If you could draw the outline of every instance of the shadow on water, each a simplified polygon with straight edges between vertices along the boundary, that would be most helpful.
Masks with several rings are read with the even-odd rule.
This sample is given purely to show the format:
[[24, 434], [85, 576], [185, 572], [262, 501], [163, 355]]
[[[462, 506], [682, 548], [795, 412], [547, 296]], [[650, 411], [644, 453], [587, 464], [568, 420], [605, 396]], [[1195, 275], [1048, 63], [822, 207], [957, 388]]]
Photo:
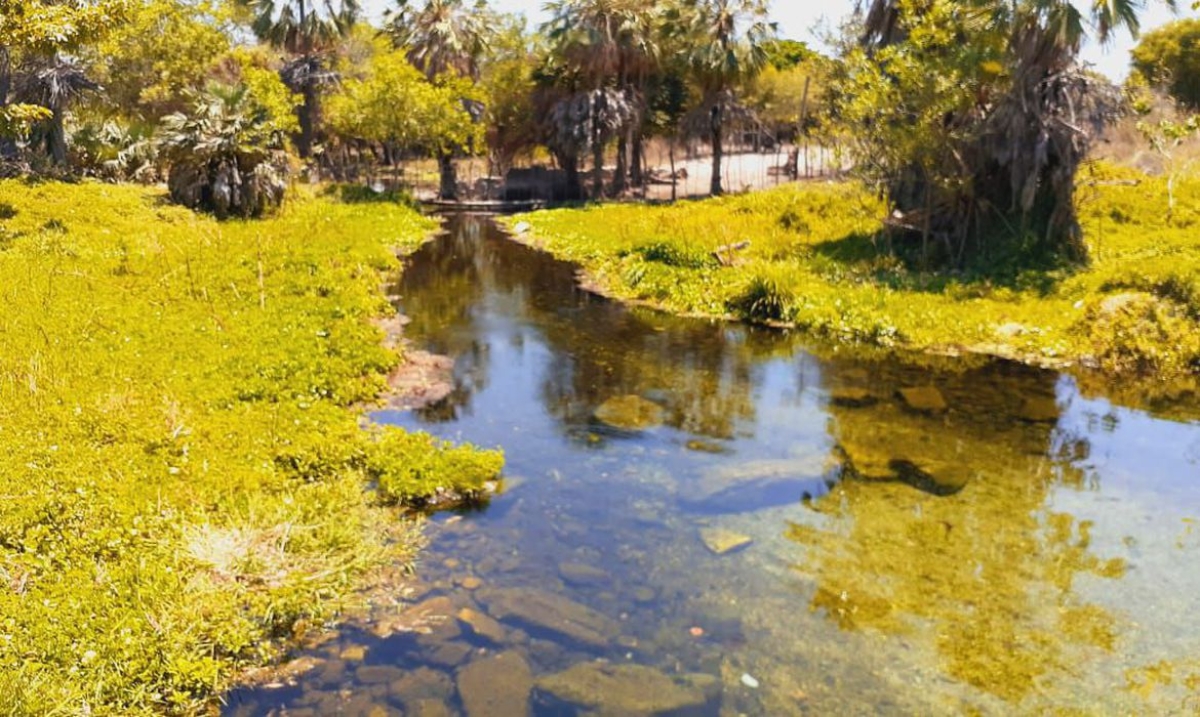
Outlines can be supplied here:
[[509, 241], [484, 216], [452, 216], [445, 236], [415, 253], [396, 291], [416, 345], [455, 358], [455, 391], [445, 402], [417, 413], [379, 413], [376, 420], [506, 449], [507, 487], [482, 514], [434, 517], [419, 575], [359, 625], [346, 628], [306, 655], [315, 668], [273, 689], [248, 689], [229, 695], [228, 714], [496, 715], [653, 714], [1009, 713], [1065, 710], [1163, 713], [1193, 709], [1200, 684], [1200, 628], [1184, 617], [1200, 609], [1200, 575], [1192, 567], [1200, 549], [1199, 426], [1083, 397], [1070, 378], [1013, 364], [914, 358], [907, 362], [813, 347], [784, 334], [623, 308], [577, 289], [573, 267]]

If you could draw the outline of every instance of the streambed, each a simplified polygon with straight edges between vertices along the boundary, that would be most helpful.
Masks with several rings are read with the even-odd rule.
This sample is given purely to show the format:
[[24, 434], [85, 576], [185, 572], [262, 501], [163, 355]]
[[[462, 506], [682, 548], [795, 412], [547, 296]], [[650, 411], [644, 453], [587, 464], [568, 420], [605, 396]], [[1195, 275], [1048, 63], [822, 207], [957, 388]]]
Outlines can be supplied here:
[[645, 714], [746, 715], [1083, 711], [1087, 713], [1179, 713], [1200, 710], [1200, 572], [1200, 423], [1200, 403], [1125, 407], [1083, 393], [1069, 376], [986, 359], [883, 359], [809, 344], [794, 335], [625, 308], [578, 289], [572, 267], [507, 239], [486, 216], [451, 217], [444, 235], [412, 256], [397, 291], [416, 346], [455, 359], [454, 390], [446, 400], [414, 412], [380, 412], [376, 420], [484, 446], [503, 446], [508, 461], [504, 491], [483, 511], [434, 516], [427, 531], [431, 541], [412, 585], [365, 626], [348, 628], [307, 656], [317, 666], [290, 684], [230, 694], [228, 715], [501, 715]]

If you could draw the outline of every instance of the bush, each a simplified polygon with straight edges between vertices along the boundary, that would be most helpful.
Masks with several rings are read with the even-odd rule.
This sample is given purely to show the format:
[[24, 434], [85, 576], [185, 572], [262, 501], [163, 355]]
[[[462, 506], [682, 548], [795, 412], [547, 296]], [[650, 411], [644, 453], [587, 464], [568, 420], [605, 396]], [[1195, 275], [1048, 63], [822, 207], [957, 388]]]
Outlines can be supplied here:
[[210, 211], [222, 219], [231, 216], [260, 217], [279, 207], [285, 196], [286, 157], [281, 133], [274, 127], [267, 112], [252, 102], [246, 85], [230, 88], [214, 88], [198, 98], [190, 115], [178, 113], [165, 118], [160, 147], [170, 161], [168, 188], [175, 202], [194, 209]]

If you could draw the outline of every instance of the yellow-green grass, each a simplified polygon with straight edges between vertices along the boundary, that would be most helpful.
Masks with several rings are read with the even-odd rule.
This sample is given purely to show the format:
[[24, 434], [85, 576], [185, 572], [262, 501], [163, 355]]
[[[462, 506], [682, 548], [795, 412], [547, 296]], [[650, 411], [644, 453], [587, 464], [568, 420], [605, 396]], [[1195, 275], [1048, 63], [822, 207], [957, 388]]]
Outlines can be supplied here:
[[[856, 183], [795, 184], [765, 192], [661, 206], [622, 204], [538, 212], [512, 218], [512, 223], [529, 222], [528, 240], [558, 256], [580, 264], [598, 290], [621, 299], [641, 301], [678, 313], [767, 320], [797, 326], [832, 339], [923, 350], [979, 351], [1050, 365], [1080, 362], [1109, 370], [1185, 374], [1200, 367], [1200, 182], [1194, 177], [1178, 182], [1175, 212], [1168, 218], [1166, 180], [1106, 166], [1089, 166], [1077, 194], [1081, 219], [1093, 261], [1085, 268], [1027, 269], [989, 266], [987, 271], [932, 273], [920, 271], [920, 261], [901, 262], [888, 249], [882, 228], [883, 204]], [[712, 257], [717, 248], [749, 240], [750, 246]]]
[[271, 661], [297, 628], [333, 618], [375, 566], [411, 557], [420, 538], [395, 507], [439, 488], [474, 491], [499, 471], [499, 454], [445, 446], [424, 435], [361, 428], [357, 405], [377, 399], [400, 355], [383, 346], [371, 319], [392, 312], [381, 293], [383, 274], [399, 268], [392, 248], [414, 247], [429, 234], [434, 224], [401, 204], [351, 204], [305, 195], [268, 221], [220, 223], [167, 204], [161, 191], [119, 185], [0, 182], [0, 574], [0, 714], [130, 714], [195, 711], [236, 680], [243, 668]]

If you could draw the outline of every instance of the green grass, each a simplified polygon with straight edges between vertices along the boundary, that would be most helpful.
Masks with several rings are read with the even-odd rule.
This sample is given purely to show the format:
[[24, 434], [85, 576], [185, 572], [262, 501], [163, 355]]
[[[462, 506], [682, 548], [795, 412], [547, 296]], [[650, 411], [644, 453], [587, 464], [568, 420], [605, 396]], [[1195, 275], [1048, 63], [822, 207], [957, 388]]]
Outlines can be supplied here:
[[374, 567], [411, 558], [420, 538], [395, 504], [416, 504], [439, 488], [475, 492], [500, 469], [501, 456], [390, 429], [361, 430], [355, 405], [375, 401], [399, 355], [383, 346], [371, 319], [392, 311], [381, 295], [382, 274], [399, 269], [392, 249], [416, 246], [435, 225], [398, 204], [346, 204], [331, 198], [301, 197], [269, 221], [220, 223], [165, 204], [161, 192], [133, 187], [0, 181], [0, 560], [0, 714], [130, 714], [196, 711], [231, 684], [244, 668], [273, 660], [294, 633], [334, 617]]
[[[599, 290], [621, 299], [643, 301], [676, 313], [732, 317], [792, 325], [835, 340], [916, 349], [984, 352], [1050, 365], [1079, 360], [1115, 372], [1189, 373], [1200, 365], [1200, 179], [1181, 182], [1175, 214], [1168, 222], [1165, 181], [1101, 165], [1086, 169], [1079, 194], [1080, 215], [1094, 261], [1085, 270], [1062, 267], [1021, 268], [1019, 256], [996, 256], [972, 270], [940, 273], [920, 271], [920, 260], [897, 258], [881, 229], [882, 203], [852, 183], [791, 185], [771, 191], [663, 206], [607, 205], [533, 213], [511, 218], [532, 224], [531, 241], [558, 256], [581, 264]], [[713, 257], [715, 249], [747, 240], [750, 247], [730, 253], [734, 266]], [[1137, 179], [1136, 187], [1112, 182]]]

